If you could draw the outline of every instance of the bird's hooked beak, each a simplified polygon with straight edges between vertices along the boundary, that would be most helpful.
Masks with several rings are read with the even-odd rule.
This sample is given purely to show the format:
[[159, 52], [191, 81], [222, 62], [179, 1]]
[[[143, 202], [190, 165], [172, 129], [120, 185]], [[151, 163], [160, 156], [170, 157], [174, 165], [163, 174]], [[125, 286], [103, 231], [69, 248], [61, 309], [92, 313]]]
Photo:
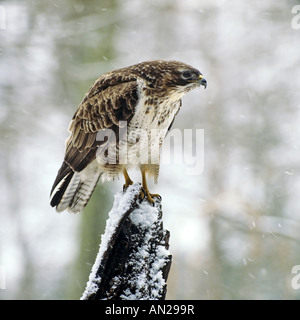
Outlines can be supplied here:
[[207, 82], [206, 79], [204, 79], [203, 75], [200, 74], [199, 77], [199, 84], [203, 86], [204, 86], [205, 90], [207, 86]]

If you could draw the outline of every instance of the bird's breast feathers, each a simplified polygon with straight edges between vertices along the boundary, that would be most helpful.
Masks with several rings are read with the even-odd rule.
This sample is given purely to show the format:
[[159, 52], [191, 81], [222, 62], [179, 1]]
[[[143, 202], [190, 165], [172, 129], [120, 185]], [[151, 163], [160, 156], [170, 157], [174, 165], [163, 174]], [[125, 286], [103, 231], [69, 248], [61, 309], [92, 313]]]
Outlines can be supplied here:
[[138, 81], [138, 95], [139, 99], [134, 111], [134, 115], [129, 124], [129, 130], [140, 129], [145, 130], [150, 135], [152, 129], [156, 130], [158, 129], [163, 130], [167, 130], [174, 119], [175, 116], [179, 110], [181, 103], [181, 99], [184, 93], [179, 93], [176, 91], [173, 92], [170, 90], [169, 94], [161, 95], [156, 95], [154, 91], [152, 91], [146, 87], [145, 81]]

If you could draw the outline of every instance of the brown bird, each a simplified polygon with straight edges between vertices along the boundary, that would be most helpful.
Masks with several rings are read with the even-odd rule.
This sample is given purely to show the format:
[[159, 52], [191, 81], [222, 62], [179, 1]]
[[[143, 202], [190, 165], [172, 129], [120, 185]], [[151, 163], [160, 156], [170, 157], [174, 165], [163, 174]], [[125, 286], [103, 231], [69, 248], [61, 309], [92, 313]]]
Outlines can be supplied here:
[[142, 196], [153, 202], [153, 196], [148, 189], [146, 179], [146, 174], [152, 176], [157, 181], [159, 170], [159, 156], [162, 143], [165, 136], [172, 125], [173, 121], [181, 106], [181, 99], [184, 94], [197, 87], [202, 86], [206, 88], [207, 82], [198, 70], [182, 62], [172, 61], [154, 60], [141, 63], [106, 73], [99, 78], [88, 91], [73, 117], [69, 126], [70, 135], [66, 142], [66, 148], [64, 160], [55, 180], [51, 192], [51, 205], [59, 212], [67, 209], [74, 213], [82, 211], [89, 200], [97, 184], [100, 177], [103, 181], [112, 179], [122, 172], [125, 179], [125, 188], [133, 183], [128, 174], [127, 170], [131, 168], [139, 168], [142, 175]]

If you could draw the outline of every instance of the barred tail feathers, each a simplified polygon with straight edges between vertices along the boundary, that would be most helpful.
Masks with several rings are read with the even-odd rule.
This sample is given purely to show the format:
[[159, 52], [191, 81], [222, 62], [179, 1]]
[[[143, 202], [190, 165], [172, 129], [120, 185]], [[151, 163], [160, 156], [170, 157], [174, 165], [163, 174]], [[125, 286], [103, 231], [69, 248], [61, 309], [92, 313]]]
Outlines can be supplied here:
[[[60, 170], [57, 178], [52, 189], [50, 205], [57, 208], [55, 209], [59, 212], [66, 210], [75, 213], [81, 212], [84, 208], [88, 202], [98, 182], [101, 175], [99, 168], [92, 163], [80, 172], [74, 172], [69, 166], [66, 171], [66, 164], [61, 165], [64, 170]], [[60, 172], [62, 171], [64, 174], [61, 179]]]

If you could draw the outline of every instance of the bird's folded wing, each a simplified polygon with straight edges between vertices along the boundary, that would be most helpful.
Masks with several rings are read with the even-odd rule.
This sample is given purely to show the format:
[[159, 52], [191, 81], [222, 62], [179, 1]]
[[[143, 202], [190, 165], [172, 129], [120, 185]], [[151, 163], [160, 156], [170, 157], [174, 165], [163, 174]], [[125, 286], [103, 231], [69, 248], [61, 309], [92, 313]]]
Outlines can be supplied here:
[[115, 134], [116, 141], [118, 141], [119, 125], [120, 120], [129, 123], [134, 114], [135, 109], [138, 99], [138, 85], [136, 76], [128, 76], [124, 79], [120, 76], [109, 74], [107, 77], [103, 76], [96, 81], [82, 101], [73, 117], [69, 126], [70, 135], [66, 142], [66, 148], [64, 161], [58, 173], [52, 188], [52, 192], [62, 179], [68, 174], [70, 170], [77, 171], [81, 171], [96, 158], [96, 152], [99, 147], [107, 142], [107, 140], [102, 141], [97, 139], [97, 133], [101, 130], [108, 129]]

